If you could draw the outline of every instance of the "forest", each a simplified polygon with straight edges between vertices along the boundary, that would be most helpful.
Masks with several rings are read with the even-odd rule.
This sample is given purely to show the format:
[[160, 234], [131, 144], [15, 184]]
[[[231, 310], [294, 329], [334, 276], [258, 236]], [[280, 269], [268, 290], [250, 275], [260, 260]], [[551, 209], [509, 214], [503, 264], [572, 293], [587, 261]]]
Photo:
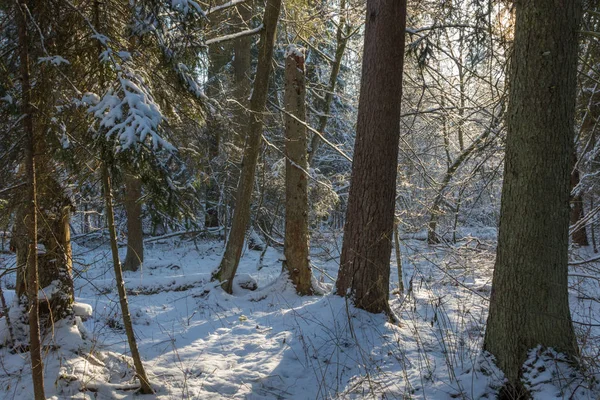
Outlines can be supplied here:
[[600, 400], [600, 198], [600, 87], [600, 2], [587, 0], [21, 0], [0, 0], [0, 400], [110, 399], [401, 399]]

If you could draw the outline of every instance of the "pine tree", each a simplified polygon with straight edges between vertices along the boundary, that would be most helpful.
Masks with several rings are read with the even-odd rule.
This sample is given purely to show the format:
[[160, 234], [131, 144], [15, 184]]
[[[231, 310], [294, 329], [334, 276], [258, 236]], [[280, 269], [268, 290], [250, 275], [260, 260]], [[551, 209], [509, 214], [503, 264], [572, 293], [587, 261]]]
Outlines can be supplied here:
[[571, 0], [560, 3], [561, 12], [556, 12], [557, 2], [549, 0], [517, 3], [514, 47], [510, 77], [505, 166], [497, 253], [484, 348], [495, 356], [508, 381], [501, 398], [527, 398], [520, 379], [521, 368], [529, 350], [539, 345], [573, 356], [578, 353], [569, 307], [568, 290], [569, 202], [577, 64], [578, 38], [577, 31], [581, 13], [581, 1]]
[[400, 109], [404, 52], [404, 41], [406, 18], [406, 1], [382, 2], [368, 0], [362, 73], [356, 138], [351, 181], [339, 272], [336, 287], [337, 295], [349, 297], [357, 307], [376, 313], [383, 312], [390, 313], [388, 304], [390, 265], [394, 219], [398, 149], [400, 129]]

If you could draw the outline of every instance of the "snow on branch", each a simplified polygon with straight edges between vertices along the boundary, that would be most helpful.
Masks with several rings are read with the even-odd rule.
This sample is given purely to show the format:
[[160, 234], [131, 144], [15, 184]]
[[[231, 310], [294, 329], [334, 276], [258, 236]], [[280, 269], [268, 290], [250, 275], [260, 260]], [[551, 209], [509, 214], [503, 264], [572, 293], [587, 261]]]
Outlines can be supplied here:
[[249, 0], [232, 0], [223, 4], [212, 7], [206, 12], [206, 14], [210, 14], [216, 12], [244, 3], [248, 1]]
[[259, 26], [253, 29], [243, 31], [232, 34], [219, 37], [211, 39], [205, 41], [205, 45], [209, 45], [226, 41], [237, 39], [242, 37], [249, 36], [260, 33], [263, 29], [265, 25], [261, 24]]
[[102, 98], [87, 93], [83, 98], [83, 102], [94, 104], [87, 110], [99, 120], [100, 127], [106, 129], [105, 137], [108, 141], [115, 135], [122, 150], [133, 148], [137, 149], [139, 145], [147, 141], [151, 142], [153, 150], [162, 148], [168, 151], [175, 151], [174, 146], [164, 139], [160, 134], [161, 123], [166, 121], [158, 105], [154, 100], [141, 76], [129, 70], [118, 72], [117, 80]]
[[186, 15], [192, 11], [194, 11], [204, 17], [206, 17], [206, 12], [202, 8], [196, 1], [192, 0], [171, 0], [171, 9], [179, 11]]

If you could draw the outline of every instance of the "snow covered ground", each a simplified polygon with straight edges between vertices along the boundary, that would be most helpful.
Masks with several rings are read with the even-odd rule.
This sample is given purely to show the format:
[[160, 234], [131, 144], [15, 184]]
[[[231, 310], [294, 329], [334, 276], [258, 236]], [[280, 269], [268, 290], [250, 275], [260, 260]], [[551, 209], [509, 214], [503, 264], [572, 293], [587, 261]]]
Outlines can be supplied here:
[[[208, 280], [220, 260], [224, 243], [207, 240], [194, 242], [173, 238], [148, 244], [143, 269], [125, 276], [137, 339], [151, 382], [158, 392], [154, 395], [140, 396], [134, 394], [135, 382], [121, 321], [108, 245], [100, 242], [74, 245], [76, 301], [93, 306], [91, 317], [77, 325], [60, 323], [45, 339], [46, 394], [56, 399], [119, 399], [134, 398], [161, 399], [323, 399], [336, 398], [423, 399], [494, 399], [504, 377], [480, 351], [490, 291], [494, 252], [493, 240], [465, 239], [455, 246], [428, 247], [423, 240], [405, 239], [402, 244], [405, 294], [397, 292], [398, 275], [394, 260], [392, 266], [390, 303], [400, 322], [392, 325], [381, 315], [374, 315], [355, 309], [343, 299], [328, 292], [337, 274], [336, 245], [313, 246], [314, 275], [326, 294], [300, 298], [281, 274], [281, 251], [269, 247], [261, 263], [259, 251], [246, 250], [238, 272], [238, 282], [256, 281], [259, 289], [252, 291], [235, 284], [234, 295], [228, 295]], [[531, 391], [538, 399], [599, 399], [599, 393], [587, 389], [591, 384], [560, 361], [560, 355], [539, 350], [531, 352], [526, 374]], [[573, 268], [572, 307], [588, 377], [596, 374], [600, 340], [598, 296], [598, 275], [586, 264]], [[4, 348], [0, 350], [0, 399], [32, 399], [31, 378], [28, 353], [12, 354]], [[14, 278], [9, 276], [2, 282], [8, 301], [13, 296]], [[0, 255], [2, 266], [15, 264], [12, 256]], [[593, 255], [582, 252], [573, 256], [585, 260]], [[81, 314], [90, 311], [81, 305]]]

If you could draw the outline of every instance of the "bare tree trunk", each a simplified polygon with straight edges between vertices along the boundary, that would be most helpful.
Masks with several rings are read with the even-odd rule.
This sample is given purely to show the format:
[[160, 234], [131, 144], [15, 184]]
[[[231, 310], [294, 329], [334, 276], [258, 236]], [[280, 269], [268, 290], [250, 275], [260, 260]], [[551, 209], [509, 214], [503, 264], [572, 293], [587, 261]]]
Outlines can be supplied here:
[[242, 253], [246, 230], [250, 219], [250, 207], [256, 167], [261, 143], [263, 123], [263, 115], [267, 98], [272, 59], [274, 41], [281, 4], [281, 0], [267, 0], [263, 22], [264, 27], [261, 36], [258, 63], [250, 105], [249, 128], [242, 165], [242, 171], [237, 190], [236, 201], [232, 225], [223, 259], [213, 277], [221, 282], [223, 288], [226, 292], [231, 293], [233, 280]]
[[33, 116], [34, 109], [31, 104], [31, 89], [29, 63], [29, 39], [27, 29], [28, 22], [27, 13], [28, 4], [26, 0], [19, 0], [16, 12], [18, 20], [19, 50], [21, 79], [23, 128], [25, 134], [24, 153], [26, 177], [28, 187], [26, 212], [23, 221], [18, 222], [25, 224], [27, 232], [27, 290], [29, 302], [30, 353], [35, 400], [45, 400], [43, 366], [41, 354], [41, 348], [38, 293], [39, 287], [38, 281], [37, 210], [36, 178], [35, 163], [35, 142]]
[[306, 125], [298, 121], [306, 121], [306, 110], [305, 101], [306, 93], [304, 69], [304, 56], [303, 49], [290, 45], [286, 51], [285, 74], [285, 93], [284, 97], [286, 113], [285, 118], [286, 188], [285, 227], [284, 252], [285, 260], [283, 264], [299, 294], [305, 295], [312, 294], [312, 276], [309, 261], [308, 199], [307, 154], [307, 144]]
[[576, 356], [578, 351], [569, 309], [568, 286], [569, 198], [575, 98], [578, 42], [577, 33], [581, 12], [580, 0], [516, 2], [516, 22], [510, 81], [505, 165], [498, 244], [484, 348], [495, 356], [508, 381], [499, 398], [528, 398], [520, 380], [522, 364], [526, 359], [528, 350], [540, 345], [552, 348], [569, 356]]
[[143, 262], [144, 256], [143, 235], [142, 212], [141, 195], [142, 197], [142, 185], [139, 177], [127, 173], [125, 176], [125, 196], [124, 203], [127, 219], [127, 229], [128, 233], [127, 240], [127, 251], [123, 266], [123, 270], [128, 271], [137, 271], [139, 267]]
[[155, 392], [150, 385], [139, 353], [130, 315], [123, 276], [118, 252], [118, 248], [114, 216], [113, 201], [111, 183], [109, 172], [107, 165], [103, 162], [102, 169], [102, 180], [105, 199], [106, 212], [110, 237], [111, 250], [116, 281], [118, 292], [124, 327], [125, 329], [137, 376], [141, 384], [140, 392], [143, 394], [151, 394]]
[[390, 311], [388, 306], [390, 265], [394, 219], [402, 80], [406, 16], [406, 2], [402, 0], [390, 2], [367, 0], [367, 7], [362, 74], [356, 138], [346, 222], [336, 289], [338, 295], [350, 297], [357, 307], [376, 313]]

